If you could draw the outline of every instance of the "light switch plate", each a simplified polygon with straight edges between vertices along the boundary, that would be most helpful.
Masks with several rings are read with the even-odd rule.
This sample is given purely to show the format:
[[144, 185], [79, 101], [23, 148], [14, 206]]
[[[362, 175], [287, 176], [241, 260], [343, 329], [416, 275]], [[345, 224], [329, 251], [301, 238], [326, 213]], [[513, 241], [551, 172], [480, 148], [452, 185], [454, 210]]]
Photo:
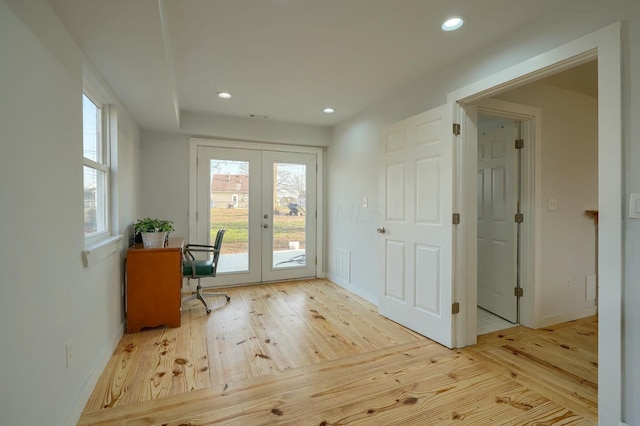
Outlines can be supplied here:
[[630, 194], [629, 209], [629, 218], [638, 219], [640, 219], [640, 194]]

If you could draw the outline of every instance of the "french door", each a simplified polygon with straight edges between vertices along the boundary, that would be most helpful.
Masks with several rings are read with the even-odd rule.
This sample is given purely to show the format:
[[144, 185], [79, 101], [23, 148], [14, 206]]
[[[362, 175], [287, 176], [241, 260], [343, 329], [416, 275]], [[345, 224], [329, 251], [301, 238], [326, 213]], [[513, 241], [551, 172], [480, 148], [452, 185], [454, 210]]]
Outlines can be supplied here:
[[207, 146], [198, 146], [196, 168], [197, 183], [196, 196], [196, 242], [209, 245], [219, 228], [227, 229], [223, 242], [215, 285], [233, 285], [309, 277], [316, 276], [316, 154], [249, 149], [222, 148]]

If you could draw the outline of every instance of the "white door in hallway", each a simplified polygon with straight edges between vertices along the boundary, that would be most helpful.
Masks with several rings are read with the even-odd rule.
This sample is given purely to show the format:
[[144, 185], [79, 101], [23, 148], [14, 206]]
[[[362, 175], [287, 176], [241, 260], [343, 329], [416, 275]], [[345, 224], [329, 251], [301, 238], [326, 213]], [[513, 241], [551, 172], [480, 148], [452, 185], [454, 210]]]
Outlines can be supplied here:
[[478, 306], [514, 323], [518, 322], [518, 301], [514, 290], [517, 285], [517, 225], [514, 218], [517, 211], [519, 178], [517, 171], [517, 150], [514, 143], [518, 136], [518, 123], [511, 120], [479, 116], [478, 129], [478, 173], [477, 177], [478, 223], [478, 263], [477, 288]]
[[382, 219], [379, 227], [381, 276], [379, 294], [379, 313], [448, 347], [453, 346], [453, 245], [454, 231], [452, 221], [453, 210], [454, 138], [452, 131], [453, 105], [445, 105], [390, 126], [384, 130], [381, 141], [380, 198], [383, 202]]
[[215, 285], [233, 285], [316, 276], [316, 158], [315, 154], [199, 146], [197, 150], [197, 204], [196, 227], [197, 243], [210, 244], [218, 228], [223, 228], [227, 230], [224, 238]]

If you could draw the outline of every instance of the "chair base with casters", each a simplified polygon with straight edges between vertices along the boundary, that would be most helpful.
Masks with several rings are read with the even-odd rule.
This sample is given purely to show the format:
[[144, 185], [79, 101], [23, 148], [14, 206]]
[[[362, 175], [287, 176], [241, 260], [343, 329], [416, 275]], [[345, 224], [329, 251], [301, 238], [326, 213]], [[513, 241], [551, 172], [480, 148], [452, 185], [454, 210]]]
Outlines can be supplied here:
[[[213, 246], [207, 245], [190, 244], [186, 246], [184, 250], [183, 271], [183, 276], [189, 280], [193, 279], [197, 279], [197, 285], [195, 294], [192, 294], [183, 298], [182, 303], [193, 300], [197, 300], [201, 301], [208, 315], [211, 311], [204, 297], [224, 296], [227, 302], [231, 301], [228, 294], [220, 292], [211, 292], [213, 293], [203, 292], [200, 280], [205, 277], [215, 277], [223, 238], [225, 230], [220, 228], [216, 236], [215, 242]], [[206, 253], [209, 258], [203, 260], [195, 258], [198, 253]]]
[[188, 296], [182, 297], [182, 303], [194, 300], [200, 300], [204, 306], [207, 314], [211, 313], [211, 310], [208, 305], [204, 297], [224, 296], [227, 302], [228, 302], [232, 299], [228, 294], [220, 292], [202, 292], [202, 287], [200, 284], [200, 280], [198, 277], [198, 283], [196, 288], [196, 292]]

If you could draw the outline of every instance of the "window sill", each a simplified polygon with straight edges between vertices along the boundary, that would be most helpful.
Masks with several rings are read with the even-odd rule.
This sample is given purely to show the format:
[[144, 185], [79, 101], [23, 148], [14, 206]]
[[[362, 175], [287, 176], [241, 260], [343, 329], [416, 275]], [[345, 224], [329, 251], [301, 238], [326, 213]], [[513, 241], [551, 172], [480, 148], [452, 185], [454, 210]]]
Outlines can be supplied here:
[[82, 253], [83, 262], [85, 269], [98, 263], [118, 250], [119, 244], [123, 239], [123, 235], [119, 235], [117, 236], [112, 236], [93, 244], [86, 246]]

